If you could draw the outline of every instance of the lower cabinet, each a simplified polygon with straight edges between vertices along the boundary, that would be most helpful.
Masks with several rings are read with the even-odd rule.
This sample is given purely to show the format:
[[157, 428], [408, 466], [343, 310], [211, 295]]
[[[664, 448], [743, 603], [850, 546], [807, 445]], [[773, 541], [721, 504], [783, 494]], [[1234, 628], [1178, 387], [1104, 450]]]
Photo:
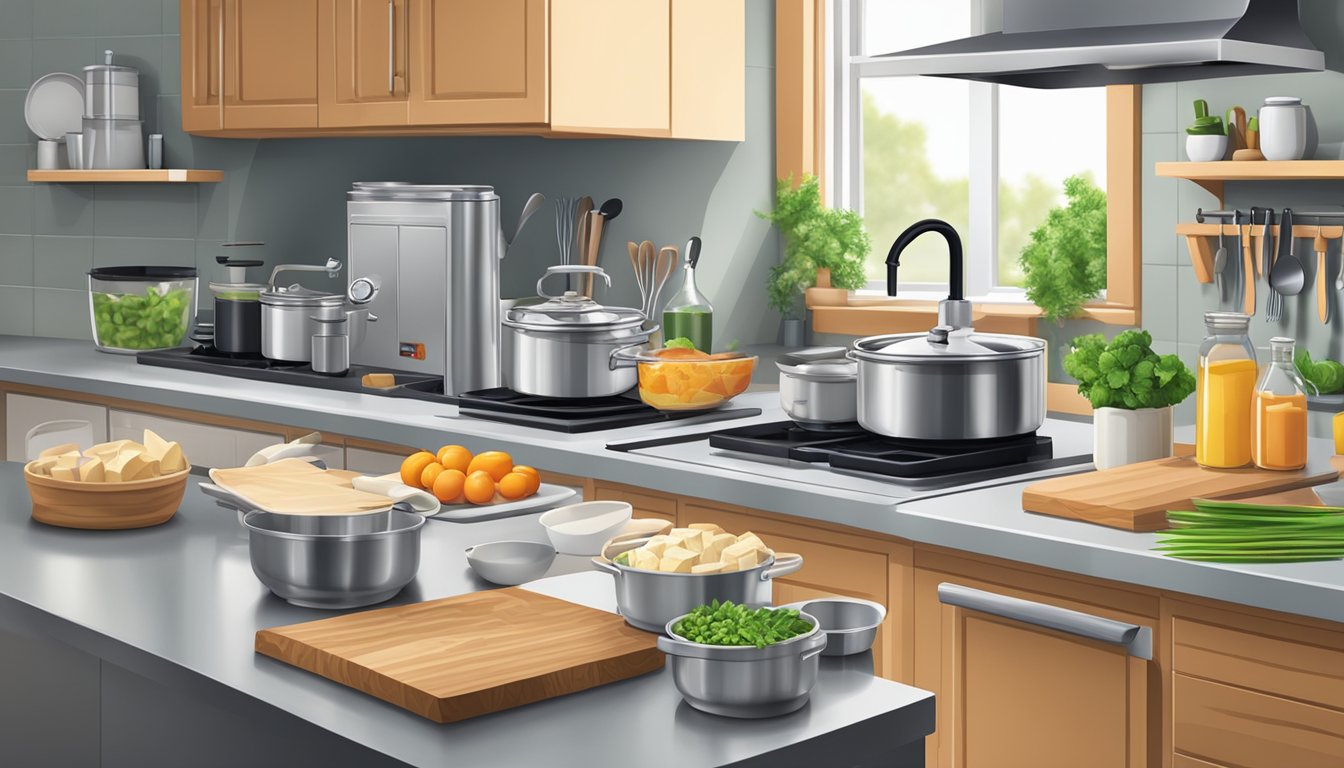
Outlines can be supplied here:
[[1160, 765], [1160, 675], [1152, 657], [1156, 642], [1158, 606], [1155, 598], [934, 554], [916, 553], [914, 581], [915, 685], [937, 693], [937, 730], [925, 745], [929, 768], [1138, 768]]
[[354, 447], [347, 445], [345, 449], [345, 469], [373, 475], [380, 475], [400, 472], [400, 468], [403, 462], [413, 450], [408, 450], [397, 453]]
[[632, 505], [634, 518], [656, 518], [675, 523], [677, 516], [677, 497], [661, 494], [633, 487], [596, 480], [593, 484], [593, 500], [606, 500], [625, 501]]
[[144, 429], [151, 429], [166, 439], [177, 441], [192, 464], [199, 467], [240, 467], [255, 453], [263, 448], [285, 441], [285, 436], [279, 428], [275, 433], [253, 432], [209, 425], [129, 411], [113, 409], [108, 412], [108, 432], [112, 440], [126, 439], [142, 441]]

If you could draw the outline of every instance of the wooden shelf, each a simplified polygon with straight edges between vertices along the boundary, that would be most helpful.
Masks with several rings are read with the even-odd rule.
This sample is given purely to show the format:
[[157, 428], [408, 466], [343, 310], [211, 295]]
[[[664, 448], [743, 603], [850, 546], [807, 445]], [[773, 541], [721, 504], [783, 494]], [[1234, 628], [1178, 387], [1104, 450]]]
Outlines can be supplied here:
[[[1221, 232], [1229, 247], [1229, 254], [1241, 260], [1244, 255], [1231, 253], [1238, 247], [1238, 238], [1251, 243], [1252, 259], [1257, 269], [1261, 268], [1264, 229], [1262, 225], [1228, 224], [1211, 223], [1179, 223], [1175, 232], [1185, 238], [1197, 281], [1205, 284], [1214, 282], [1212, 244]], [[1328, 241], [1344, 238], [1344, 225], [1311, 225], [1293, 224], [1293, 238], [1302, 239], [1313, 239], [1319, 234]], [[1277, 239], [1281, 228], [1277, 225], [1270, 225], [1270, 238]]]
[[26, 175], [29, 182], [65, 183], [214, 183], [223, 181], [224, 175], [222, 171], [189, 169], [110, 169], [106, 170], [29, 170]]
[[[859, 336], [884, 333], [924, 331], [937, 324], [937, 303], [931, 302], [854, 298], [845, 306], [808, 304], [812, 314], [813, 331]], [[1043, 312], [1035, 305], [1020, 303], [983, 303], [973, 305], [972, 320], [975, 327], [985, 331], [1026, 335], [1036, 335], [1035, 324], [1043, 318]], [[1090, 304], [1081, 308], [1077, 317], [1107, 324], [1132, 326], [1139, 323], [1138, 313], [1133, 308], [1102, 304]]]
[[1297, 161], [1225, 161], [1203, 162], [1157, 162], [1155, 168], [1156, 176], [1187, 179], [1199, 185], [1222, 200], [1225, 181], [1275, 181], [1344, 180], [1344, 160], [1301, 160]]

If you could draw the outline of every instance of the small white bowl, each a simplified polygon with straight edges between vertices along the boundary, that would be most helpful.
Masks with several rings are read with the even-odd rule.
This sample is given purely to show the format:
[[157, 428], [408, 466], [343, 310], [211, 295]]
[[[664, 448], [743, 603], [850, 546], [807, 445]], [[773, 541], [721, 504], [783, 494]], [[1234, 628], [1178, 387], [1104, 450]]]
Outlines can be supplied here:
[[545, 543], [525, 541], [499, 541], [480, 544], [465, 550], [468, 563], [480, 577], [492, 583], [505, 586], [513, 586], [538, 579], [546, 573], [555, 559], [556, 550]]
[[621, 531], [631, 519], [633, 509], [629, 503], [617, 501], [591, 501], [555, 508], [541, 515], [539, 519], [555, 549], [564, 554], [587, 556], [595, 556], [599, 554], [603, 544]]
[[1224, 160], [1228, 144], [1228, 136], [1217, 134], [1213, 135], [1186, 135], [1186, 153], [1191, 162], [1207, 162]]

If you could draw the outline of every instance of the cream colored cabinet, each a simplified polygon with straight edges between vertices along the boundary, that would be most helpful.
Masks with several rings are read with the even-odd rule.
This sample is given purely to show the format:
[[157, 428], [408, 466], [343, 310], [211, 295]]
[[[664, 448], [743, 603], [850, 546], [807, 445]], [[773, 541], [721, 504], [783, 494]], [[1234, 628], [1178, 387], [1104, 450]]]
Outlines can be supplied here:
[[405, 125], [409, 120], [409, 95], [407, 74], [409, 63], [408, 21], [410, 0], [326, 0], [319, 5], [318, 65], [319, 123], [322, 127]]
[[286, 0], [179, 0], [184, 131], [211, 135], [247, 137], [451, 133], [628, 136], [742, 140], [744, 131], [745, 71], [745, 10], [741, 0]]
[[142, 441], [144, 429], [151, 429], [166, 439], [178, 442], [191, 463], [198, 467], [240, 467], [258, 450], [285, 440], [281, 432], [267, 433], [233, 429], [123, 410], [111, 409], [107, 417], [110, 439], [125, 439]]
[[632, 505], [634, 518], [652, 518], [661, 519], [675, 524], [677, 517], [677, 498], [640, 488], [601, 481], [594, 481], [593, 486], [593, 500], [623, 501]]
[[402, 463], [410, 451], [395, 453], [345, 446], [345, 468], [350, 470], [372, 475], [381, 475], [399, 472]]
[[6, 458], [10, 461], [26, 461], [26, 443], [29, 431], [43, 423], [70, 420], [82, 420], [90, 423], [92, 438], [91, 444], [106, 441], [108, 432], [107, 409], [102, 406], [20, 394], [7, 393], [5, 397], [5, 436]]
[[1150, 684], [1158, 669], [1152, 660], [1158, 636], [1155, 599], [917, 551], [914, 581], [915, 685], [937, 694], [937, 730], [925, 744], [929, 768], [1141, 768], [1158, 765], [1160, 686]]

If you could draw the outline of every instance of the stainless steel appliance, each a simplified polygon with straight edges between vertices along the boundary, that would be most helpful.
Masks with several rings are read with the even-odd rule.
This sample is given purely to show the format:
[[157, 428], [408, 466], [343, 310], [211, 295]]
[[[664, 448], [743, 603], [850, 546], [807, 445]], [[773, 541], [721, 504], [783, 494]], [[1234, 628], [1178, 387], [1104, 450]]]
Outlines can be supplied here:
[[[246, 269], [264, 265], [261, 260], [236, 259], [222, 255], [216, 257], [216, 262], [224, 267], [229, 279], [224, 281], [210, 282], [209, 287], [214, 296], [213, 344], [219, 351], [231, 354], [257, 355], [261, 353], [261, 314], [260, 293], [268, 288], [265, 284], [247, 282]], [[262, 242], [234, 242], [222, 244], [226, 248], [262, 246]]]
[[926, 333], [878, 335], [857, 340], [849, 356], [858, 362], [857, 415], [859, 424], [869, 431], [892, 438], [943, 441], [999, 439], [1033, 433], [1045, 419], [1045, 342], [1038, 338], [975, 332], [971, 326], [971, 303], [964, 298], [961, 240], [952, 225], [940, 220], [928, 219], [915, 223], [898, 237], [888, 255], [888, 293], [895, 297], [900, 254], [918, 236], [932, 231], [947, 239], [949, 254], [949, 298], [939, 303], [939, 324]]
[[538, 305], [513, 307], [504, 316], [504, 385], [518, 392], [546, 397], [575, 398], [605, 397], [626, 392], [636, 385], [637, 373], [634, 367], [618, 367], [613, 358], [618, 350], [642, 347], [656, 329], [644, 329], [645, 315], [639, 309], [604, 306], [571, 290], [559, 295], [545, 293], [545, 279], [554, 275], [587, 274], [599, 276], [610, 286], [610, 278], [600, 267], [573, 265], [551, 266], [536, 284], [538, 295], [548, 300]]
[[846, 424], [853, 424], [857, 419], [857, 363], [846, 359], [846, 349], [838, 347], [820, 347], [781, 355], [775, 362], [780, 372], [779, 387], [781, 406], [790, 419], [801, 426], [825, 429]]
[[334, 259], [329, 259], [324, 266], [286, 264], [277, 266], [272, 270], [268, 288], [260, 293], [262, 328], [262, 355], [268, 359], [295, 362], [308, 362], [311, 358], [311, 338], [320, 331], [314, 317], [332, 319], [343, 317], [347, 296], [306, 288], [296, 283], [289, 286], [277, 285], [276, 277], [283, 272], [324, 272], [330, 277], [337, 277], [342, 265]]
[[80, 167], [94, 169], [145, 168], [145, 146], [139, 99], [139, 73], [137, 69], [113, 64], [113, 51], [106, 50], [104, 64], [84, 67], [84, 110], [82, 120], [82, 154]]
[[[365, 275], [377, 281], [379, 292], [368, 305], [381, 319], [351, 356], [354, 363], [375, 368], [442, 376], [444, 393], [451, 395], [500, 386], [500, 341], [499, 268], [512, 237], [504, 237], [500, 221], [500, 200], [493, 187], [478, 185], [417, 185], [395, 182], [359, 183], [347, 195], [348, 256], [351, 275]], [[534, 194], [524, 207], [514, 234], [520, 229], [545, 198]]]

